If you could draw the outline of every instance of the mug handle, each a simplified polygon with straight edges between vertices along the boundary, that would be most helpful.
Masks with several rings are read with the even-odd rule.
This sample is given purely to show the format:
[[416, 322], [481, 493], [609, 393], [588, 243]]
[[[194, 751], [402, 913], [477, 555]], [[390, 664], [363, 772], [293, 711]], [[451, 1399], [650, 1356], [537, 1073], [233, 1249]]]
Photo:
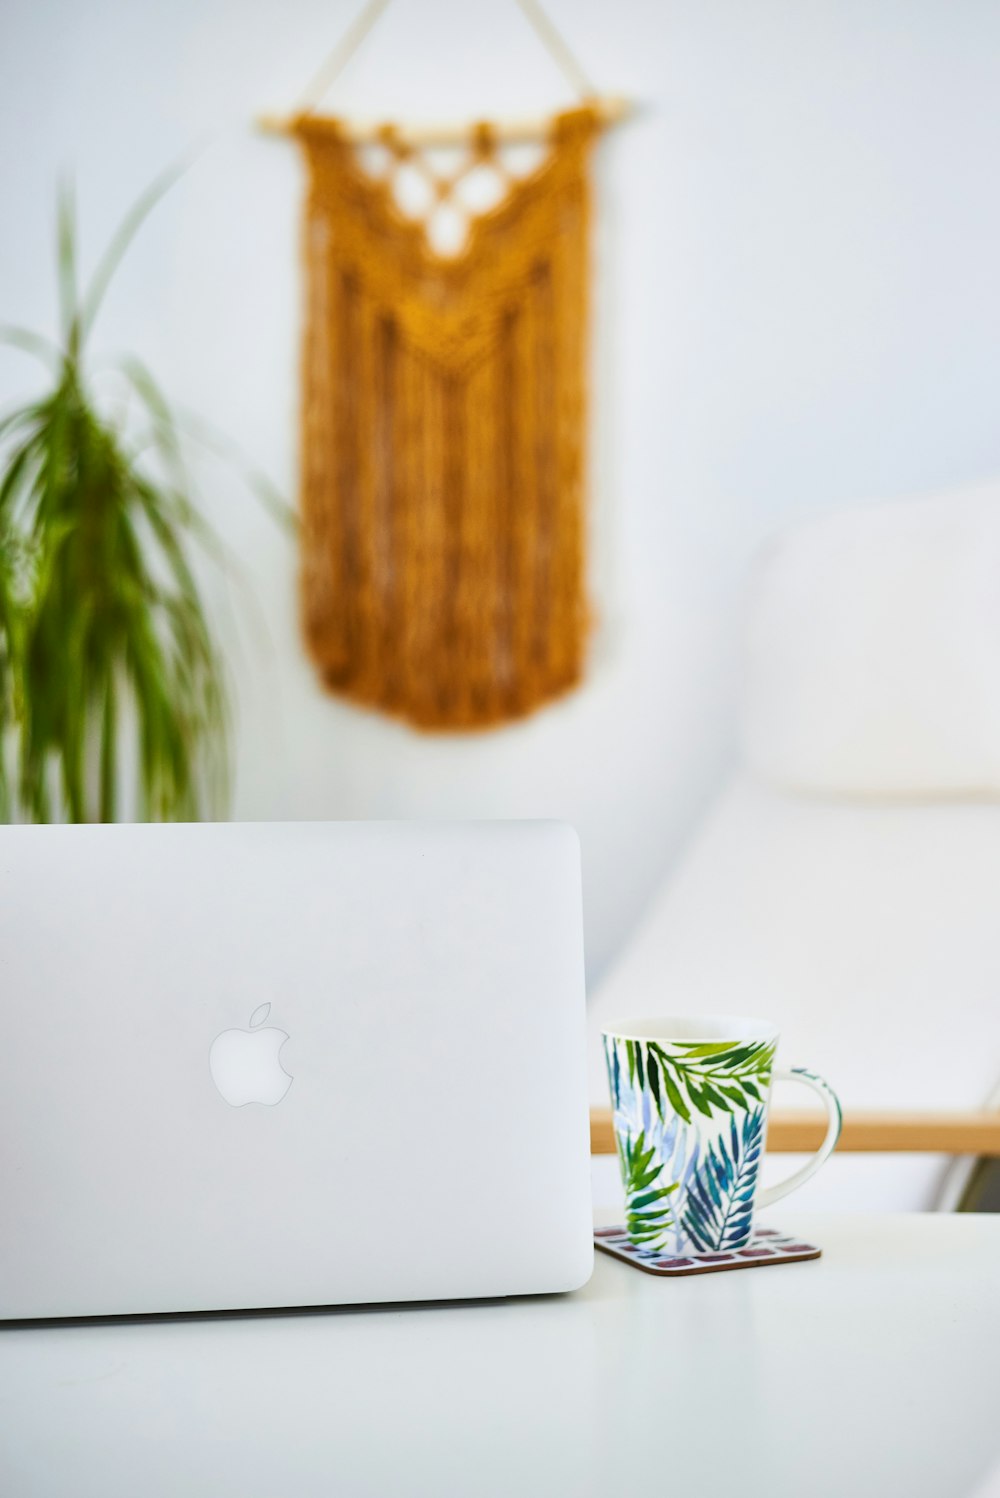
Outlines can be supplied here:
[[803, 1068], [778, 1069], [773, 1072], [773, 1081], [796, 1081], [810, 1087], [822, 1100], [827, 1112], [828, 1121], [826, 1134], [820, 1148], [807, 1163], [786, 1179], [773, 1186], [758, 1190], [756, 1198], [756, 1208], [765, 1208], [794, 1191], [812, 1177], [833, 1151], [839, 1139], [842, 1125], [842, 1113], [839, 1100], [831, 1087], [819, 1076]]

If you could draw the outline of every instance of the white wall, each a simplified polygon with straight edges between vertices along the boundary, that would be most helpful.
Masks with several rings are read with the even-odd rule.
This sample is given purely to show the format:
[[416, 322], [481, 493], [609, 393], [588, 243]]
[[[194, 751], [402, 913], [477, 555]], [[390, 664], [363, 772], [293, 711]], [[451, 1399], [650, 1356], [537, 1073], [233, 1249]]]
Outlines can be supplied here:
[[[600, 318], [595, 443], [602, 626], [588, 687], [525, 725], [469, 740], [424, 737], [321, 696], [298, 644], [293, 551], [224, 470], [205, 468], [206, 496], [257, 601], [251, 610], [237, 588], [225, 620], [240, 702], [238, 816], [555, 815], [573, 819], [584, 838], [590, 971], [596, 975], [621, 942], [712, 790], [731, 752], [731, 704], [740, 590], [748, 559], [774, 526], [845, 500], [942, 486], [1000, 471], [1000, 5], [981, 0], [551, 0], [550, 9], [601, 86], [643, 100], [643, 117], [608, 140], [601, 165]], [[108, 303], [97, 348], [139, 352], [178, 401], [212, 419], [291, 493], [294, 470], [298, 293], [295, 239], [300, 180], [292, 149], [247, 128], [255, 109], [290, 103], [356, 8], [340, 0], [7, 0], [0, 11], [0, 319], [44, 327], [53, 324], [52, 217], [57, 171], [74, 169], [90, 256], [155, 171], [195, 140], [206, 143], [196, 163], [147, 226]], [[534, 111], [567, 96], [511, 0], [396, 0], [333, 98], [344, 110], [439, 117]], [[0, 352], [0, 401], [22, 393], [34, 377], [19, 356]]]

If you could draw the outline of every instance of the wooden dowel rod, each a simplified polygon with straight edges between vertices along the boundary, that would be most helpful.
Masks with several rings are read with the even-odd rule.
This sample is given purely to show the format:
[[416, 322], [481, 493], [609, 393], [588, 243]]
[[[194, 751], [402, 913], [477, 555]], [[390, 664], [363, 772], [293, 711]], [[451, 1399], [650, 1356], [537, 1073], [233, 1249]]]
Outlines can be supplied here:
[[[475, 124], [457, 124], [451, 123], [395, 126], [395, 137], [405, 144], [416, 147], [437, 146], [459, 146], [467, 144], [475, 128]], [[551, 137], [552, 117], [548, 116], [495, 122], [493, 127], [496, 138], [505, 143], [545, 142]], [[596, 111], [601, 121], [608, 125], [620, 122], [635, 112], [634, 107], [628, 100], [614, 95], [587, 101]], [[345, 137], [355, 144], [370, 144], [378, 141], [384, 126], [379, 122], [338, 121]], [[256, 121], [258, 128], [268, 133], [287, 134], [294, 124], [294, 118], [264, 114]]]
[[[838, 1151], [859, 1152], [970, 1154], [1000, 1158], [1000, 1112], [983, 1111], [945, 1114], [848, 1111], [845, 1115]], [[824, 1116], [815, 1113], [778, 1111], [770, 1116], [767, 1144], [769, 1152], [811, 1152], [820, 1146], [826, 1127]], [[593, 1154], [612, 1154], [615, 1148], [610, 1109], [591, 1109], [591, 1148]]]

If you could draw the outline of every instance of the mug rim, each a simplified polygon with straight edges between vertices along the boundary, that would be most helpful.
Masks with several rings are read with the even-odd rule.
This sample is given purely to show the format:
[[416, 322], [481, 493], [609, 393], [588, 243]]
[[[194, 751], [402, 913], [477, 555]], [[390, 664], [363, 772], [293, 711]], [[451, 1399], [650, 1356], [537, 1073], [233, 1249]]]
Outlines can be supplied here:
[[779, 1028], [774, 1022], [757, 1017], [713, 1014], [693, 1016], [655, 1016], [614, 1021], [602, 1026], [602, 1036], [612, 1039], [639, 1041], [655, 1041], [665, 1044], [679, 1043], [707, 1044], [728, 1041], [779, 1041]]

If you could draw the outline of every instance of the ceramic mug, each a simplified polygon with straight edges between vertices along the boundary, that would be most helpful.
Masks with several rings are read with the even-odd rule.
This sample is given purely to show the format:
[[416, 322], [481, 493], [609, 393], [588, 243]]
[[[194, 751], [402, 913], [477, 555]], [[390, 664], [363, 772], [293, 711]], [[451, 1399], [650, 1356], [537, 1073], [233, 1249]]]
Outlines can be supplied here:
[[[823, 1079], [808, 1070], [773, 1068], [779, 1033], [773, 1024], [743, 1017], [645, 1019], [618, 1023], [603, 1032], [618, 1155], [625, 1194], [627, 1233], [635, 1248], [651, 1253], [689, 1256], [737, 1250], [749, 1244], [755, 1208], [768, 1206], [798, 1188], [816, 1172], [834, 1150], [841, 1130], [841, 1108], [834, 1092]], [[775, 1186], [760, 1189], [756, 1182], [765, 1147], [770, 1086], [774, 1079], [797, 1081], [813, 1089], [824, 1102], [829, 1123], [822, 1145], [806, 1165]]]

